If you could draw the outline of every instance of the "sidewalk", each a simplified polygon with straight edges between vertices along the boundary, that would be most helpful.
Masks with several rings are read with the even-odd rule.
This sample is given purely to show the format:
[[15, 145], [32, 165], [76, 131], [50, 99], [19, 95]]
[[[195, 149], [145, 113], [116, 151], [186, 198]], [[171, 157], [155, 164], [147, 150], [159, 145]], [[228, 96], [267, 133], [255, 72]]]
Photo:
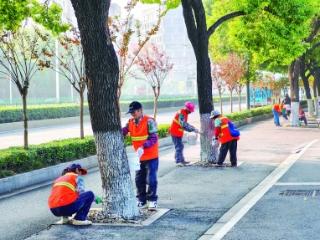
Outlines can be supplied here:
[[[29, 240], [71, 239], [91, 240], [106, 239], [157, 239], [161, 240], [168, 239], [198, 239], [224, 214], [266, 177], [296, 149], [318, 137], [320, 132], [313, 129], [289, 128], [275, 128], [271, 119], [266, 121], [246, 126], [241, 131], [241, 139], [239, 143], [239, 161], [243, 163], [237, 168], [206, 168], [194, 166], [179, 168], [174, 166], [172, 149], [161, 153], [159, 177], [159, 207], [172, 209], [155, 222], [146, 227], [92, 226], [87, 227], [61, 226], [54, 226], [28, 238]], [[199, 161], [199, 146], [186, 146], [185, 152], [186, 160]], [[227, 239], [247, 239], [233, 236]], [[256, 235], [254, 239], [264, 239]], [[94, 182], [95, 187], [101, 183]], [[98, 173], [94, 178], [99, 179]]]
[[236, 225], [223, 239], [229, 240], [242, 239], [254, 240], [259, 239], [277, 240], [282, 239], [286, 240], [297, 239], [310, 240], [319, 239], [320, 213], [320, 174], [320, 141], [317, 141], [293, 165], [288, 171]]

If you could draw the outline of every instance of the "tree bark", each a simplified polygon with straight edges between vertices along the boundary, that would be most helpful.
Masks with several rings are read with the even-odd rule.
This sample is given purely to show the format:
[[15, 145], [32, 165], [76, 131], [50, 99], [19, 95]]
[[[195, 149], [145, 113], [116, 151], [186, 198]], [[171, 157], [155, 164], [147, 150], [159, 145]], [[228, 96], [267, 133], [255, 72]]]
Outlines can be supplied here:
[[299, 109], [299, 81], [300, 69], [300, 65], [301, 59], [299, 58], [294, 61], [291, 64], [289, 68], [289, 76], [291, 95], [291, 126], [298, 126], [299, 124], [299, 117], [298, 113]]
[[80, 94], [79, 92], [80, 98], [80, 138], [83, 139], [84, 139], [84, 89], [81, 89], [80, 87]]
[[234, 92], [230, 91], [230, 107], [231, 111], [230, 109], [231, 113], [233, 113], [233, 93]]
[[27, 91], [23, 91], [22, 94], [23, 110], [23, 114], [24, 130], [24, 149], [28, 149], [28, 124], [27, 107]]
[[119, 76], [119, 67], [116, 54], [111, 41], [109, 30], [106, 26], [110, 4], [110, 0], [71, 0], [78, 23], [85, 60], [85, 66], [87, 79], [88, 101], [92, 128], [97, 149], [97, 154], [101, 176], [104, 195], [104, 201], [103, 208], [105, 215], [116, 215], [127, 219], [136, 217], [140, 214], [137, 208], [130, 174], [128, 161], [126, 153], [121, 129], [120, 112], [117, 95]]
[[314, 114], [314, 107], [312, 99], [310, 87], [309, 82], [309, 77], [307, 76], [306, 75], [307, 70], [305, 62], [305, 58], [303, 56], [301, 59], [301, 72], [300, 74], [302, 79], [306, 94], [308, 108], [308, 112], [309, 116], [313, 116]]
[[222, 94], [220, 90], [219, 92], [220, 106], [221, 114], [223, 114], [223, 107], [222, 98]]
[[158, 88], [158, 92], [157, 92], [155, 87], [153, 88], [154, 94], [154, 108], [153, 112], [154, 118], [156, 121], [157, 113], [157, 106], [158, 100], [160, 93], [160, 88]]
[[201, 128], [201, 131], [205, 133], [201, 135], [200, 139], [201, 149], [200, 159], [204, 162], [213, 162], [218, 157], [214, 154], [211, 142], [212, 138], [213, 126], [212, 122], [210, 118], [210, 113], [213, 108], [212, 93], [212, 85], [210, 61], [208, 51], [208, 37], [205, 13], [201, 0], [182, 0], [183, 14], [189, 39], [193, 47], [197, 63], [197, 75], [198, 97]]
[[250, 83], [248, 79], [246, 82], [246, 101], [247, 109], [250, 109]]

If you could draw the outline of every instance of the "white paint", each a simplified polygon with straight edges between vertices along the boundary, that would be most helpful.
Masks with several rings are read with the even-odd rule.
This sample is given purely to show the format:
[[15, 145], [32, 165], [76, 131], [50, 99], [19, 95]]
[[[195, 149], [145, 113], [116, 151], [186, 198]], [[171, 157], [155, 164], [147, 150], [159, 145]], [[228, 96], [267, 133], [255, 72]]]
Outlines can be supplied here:
[[207, 239], [214, 240], [219, 240], [223, 238], [236, 224], [263, 196], [290, 168], [304, 153], [311, 145], [312, 145], [319, 140], [317, 138], [309, 143], [298, 153], [292, 154], [284, 161], [270, 174], [257, 186], [252, 190], [236, 204], [217, 221], [204, 235], [209, 235], [212, 237], [208, 238], [204, 236], [198, 239], [201, 240]]
[[274, 185], [276, 186], [320, 186], [320, 182], [279, 182]]
[[59, 70], [59, 66], [58, 53], [59, 55], [58, 48], [58, 40], [56, 40], [55, 43], [55, 56], [56, 54], [55, 61], [55, 72], [56, 88], [56, 102], [59, 103], [60, 101], [60, 83]]
[[308, 113], [309, 116], [314, 116], [314, 107], [313, 100], [311, 99], [307, 99]]
[[291, 111], [290, 118], [291, 126], [299, 126], [299, 102], [291, 102]]
[[319, 117], [320, 117], [320, 110], [319, 112], [320, 106], [320, 98], [318, 95], [316, 104], [317, 108], [316, 106], [317, 110], [316, 116]]

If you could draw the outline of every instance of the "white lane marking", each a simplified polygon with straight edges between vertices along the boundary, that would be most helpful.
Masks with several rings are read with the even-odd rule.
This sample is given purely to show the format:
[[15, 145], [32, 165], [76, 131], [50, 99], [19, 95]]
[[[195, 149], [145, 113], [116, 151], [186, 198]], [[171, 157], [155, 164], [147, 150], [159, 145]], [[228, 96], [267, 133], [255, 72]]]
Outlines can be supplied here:
[[276, 186], [319, 186], [320, 184], [320, 182], [279, 182], [274, 185]]
[[[207, 239], [214, 240], [221, 240], [230, 230], [263, 196], [288, 170], [304, 153], [309, 147], [318, 141], [318, 138], [309, 143], [298, 153], [292, 154], [284, 161], [271, 173], [259, 184], [244, 197], [227, 212], [202, 236], [198, 239], [201, 240]], [[208, 235], [210, 236], [208, 239]]]

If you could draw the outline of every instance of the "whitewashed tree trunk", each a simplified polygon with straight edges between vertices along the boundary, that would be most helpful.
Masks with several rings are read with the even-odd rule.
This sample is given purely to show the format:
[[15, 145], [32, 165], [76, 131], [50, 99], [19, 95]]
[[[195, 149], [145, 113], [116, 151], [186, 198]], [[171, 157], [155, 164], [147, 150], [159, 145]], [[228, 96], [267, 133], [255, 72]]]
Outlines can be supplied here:
[[315, 97], [315, 114], [319, 119], [320, 115], [320, 98], [319, 95], [316, 99]]
[[99, 165], [105, 199], [104, 198], [103, 208], [106, 214], [110, 214], [127, 218], [131, 218], [139, 215], [138, 209], [131, 206], [136, 204], [136, 200], [134, 196], [127, 155], [124, 147], [122, 134], [119, 130], [114, 132], [98, 132], [94, 133], [95, 140], [97, 151], [97, 156], [99, 160]]
[[140, 216], [136, 205], [128, 162], [121, 130], [120, 111], [118, 97], [119, 66], [116, 53], [113, 47], [109, 29], [105, 24], [108, 18], [108, 12], [110, 5], [110, 0], [97, 0], [91, 1], [75, 0], [71, 0], [77, 19], [81, 37], [81, 42], [85, 59], [85, 65], [87, 81], [87, 90], [92, 130], [94, 135], [97, 149], [97, 154], [104, 194], [104, 215], [113, 214], [123, 218], [131, 219]]
[[201, 132], [204, 133], [200, 135], [201, 150], [200, 155], [202, 163], [203, 162], [208, 162], [212, 163], [216, 161], [218, 156], [215, 155], [216, 150], [213, 149], [212, 144], [213, 130], [212, 132], [213, 126], [213, 122], [211, 118], [210, 120], [210, 114], [200, 114], [201, 128]]
[[299, 102], [293, 102], [292, 100], [291, 105], [291, 113], [290, 118], [291, 122], [291, 126], [299, 126]]
[[309, 116], [314, 116], [314, 110], [315, 112], [313, 100], [311, 99], [307, 99], [308, 113]]

